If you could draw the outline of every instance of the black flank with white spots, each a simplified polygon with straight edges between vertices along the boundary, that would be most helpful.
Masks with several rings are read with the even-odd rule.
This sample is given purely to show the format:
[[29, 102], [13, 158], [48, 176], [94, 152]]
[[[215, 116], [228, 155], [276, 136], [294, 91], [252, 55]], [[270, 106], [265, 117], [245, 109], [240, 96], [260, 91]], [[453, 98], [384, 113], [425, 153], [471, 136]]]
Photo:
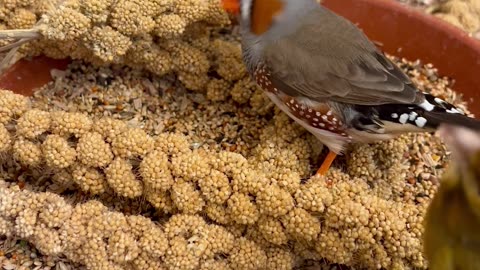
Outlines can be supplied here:
[[[467, 127], [476, 130], [480, 130], [480, 121], [467, 117], [462, 110], [443, 100], [424, 92], [425, 98], [425, 102], [419, 105], [409, 104], [388, 104], [376, 106], [355, 106], [354, 109], [360, 113], [353, 125], [356, 129], [372, 132], [377, 132], [382, 128], [384, 120], [385, 121], [401, 124], [408, 124], [420, 128], [436, 130], [440, 124], [445, 123]], [[408, 126], [406, 126], [405, 130], [408, 130]]]
[[[433, 131], [438, 128], [440, 124], [445, 123], [467, 127], [476, 130], [480, 130], [480, 121], [467, 117], [462, 110], [447, 102], [428, 93], [423, 93], [424, 101], [419, 104], [388, 104], [372, 106], [345, 104], [356, 112], [354, 117], [348, 125], [342, 122], [340, 118], [335, 115], [327, 103], [321, 104], [317, 102], [317, 108], [308, 107], [304, 104], [300, 104], [296, 98], [289, 96], [284, 93], [271, 81], [270, 74], [263, 64], [258, 66], [253, 75], [258, 85], [266, 91], [284, 97], [284, 104], [293, 115], [302, 121], [315, 128], [325, 130], [345, 137], [349, 137], [346, 131], [350, 126], [358, 130], [373, 133], [396, 133], [417, 131], [420, 129], [427, 131]], [[397, 127], [395, 131], [388, 127], [388, 122], [399, 124], [404, 126]]]

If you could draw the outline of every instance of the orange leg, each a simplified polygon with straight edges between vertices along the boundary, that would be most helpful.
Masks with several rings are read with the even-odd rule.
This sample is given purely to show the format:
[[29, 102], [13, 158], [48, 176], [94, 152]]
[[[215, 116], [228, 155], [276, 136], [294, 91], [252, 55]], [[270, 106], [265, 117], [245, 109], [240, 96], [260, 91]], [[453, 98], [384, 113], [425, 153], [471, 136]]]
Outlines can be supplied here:
[[321, 175], [325, 175], [328, 171], [331, 165], [335, 159], [337, 155], [337, 154], [331, 151], [330, 150], [327, 156], [324, 160], [322, 164], [319, 169], [318, 168], [317, 174]]

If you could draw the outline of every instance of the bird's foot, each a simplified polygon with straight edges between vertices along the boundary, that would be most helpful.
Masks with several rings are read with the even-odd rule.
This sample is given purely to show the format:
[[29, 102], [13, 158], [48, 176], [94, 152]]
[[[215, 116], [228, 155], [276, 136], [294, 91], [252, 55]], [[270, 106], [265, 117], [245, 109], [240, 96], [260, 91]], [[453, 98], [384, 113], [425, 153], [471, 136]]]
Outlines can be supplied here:
[[337, 155], [337, 154], [331, 151], [329, 151], [328, 155], [327, 155], [322, 164], [318, 170], [316, 174], [317, 175], [322, 175], [322, 176], [326, 175], [328, 171], [331, 166]]

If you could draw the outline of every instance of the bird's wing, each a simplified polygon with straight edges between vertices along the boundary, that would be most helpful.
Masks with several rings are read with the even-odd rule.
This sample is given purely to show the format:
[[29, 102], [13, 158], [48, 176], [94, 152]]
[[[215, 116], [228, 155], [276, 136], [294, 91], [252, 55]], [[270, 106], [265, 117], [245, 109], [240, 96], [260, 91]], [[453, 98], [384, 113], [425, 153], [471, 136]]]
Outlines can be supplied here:
[[289, 95], [296, 96], [305, 96], [319, 101], [326, 100], [363, 105], [376, 105], [392, 103], [411, 103], [416, 100], [418, 92], [413, 84], [407, 76], [369, 41], [367, 37], [355, 26], [346, 20], [323, 8], [313, 11], [305, 18], [305, 22], [293, 33], [269, 43], [264, 49], [264, 60], [270, 71], [272, 82]]

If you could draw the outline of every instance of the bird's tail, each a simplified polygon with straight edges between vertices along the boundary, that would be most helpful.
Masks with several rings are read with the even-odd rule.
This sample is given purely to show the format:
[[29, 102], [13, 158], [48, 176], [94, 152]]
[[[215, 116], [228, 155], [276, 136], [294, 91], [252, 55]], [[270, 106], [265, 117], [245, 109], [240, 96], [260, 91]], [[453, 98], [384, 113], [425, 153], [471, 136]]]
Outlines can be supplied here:
[[425, 93], [423, 102], [419, 104], [387, 104], [370, 107], [364, 106], [357, 106], [356, 109], [363, 117], [362, 121], [358, 121], [361, 128], [370, 130], [376, 133], [399, 133], [410, 132], [433, 131], [438, 129], [440, 125], [447, 124], [465, 127], [474, 130], [480, 131], [480, 120], [472, 118], [467, 116], [464, 111], [453, 105], [441, 99]]
[[480, 130], [480, 120], [475, 119], [467, 116], [464, 111], [449, 103], [437, 97], [435, 97], [427, 93], [424, 93], [425, 101], [421, 104], [418, 105], [424, 109], [423, 117], [426, 118], [430, 126], [436, 129], [442, 124], [447, 124], [465, 127], [475, 130]]
[[469, 117], [463, 114], [455, 114], [444, 112], [426, 111], [423, 116], [430, 122], [430, 126], [437, 128], [442, 124], [448, 124], [452, 125], [465, 127], [473, 130], [480, 131], [480, 120]]

